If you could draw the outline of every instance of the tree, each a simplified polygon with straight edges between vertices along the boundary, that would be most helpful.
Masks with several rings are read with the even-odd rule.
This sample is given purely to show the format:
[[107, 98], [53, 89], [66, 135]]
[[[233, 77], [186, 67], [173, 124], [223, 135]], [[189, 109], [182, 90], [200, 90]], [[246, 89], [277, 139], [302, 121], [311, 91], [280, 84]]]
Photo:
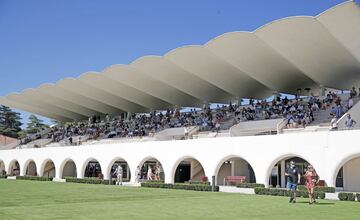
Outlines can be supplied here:
[[34, 134], [39, 132], [47, 128], [48, 128], [48, 126], [44, 124], [42, 120], [38, 118], [34, 115], [33, 114], [29, 116], [29, 123], [27, 125], [27, 133], [30, 134]]
[[0, 134], [11, 137], [15, 138], [19, 137], [18, 133], [22, 131], [21, 127], [22, 123], [19, 121], [21, 120], [20, 113], [15, 112], [10, 108], [6, 106], [0, 105]]

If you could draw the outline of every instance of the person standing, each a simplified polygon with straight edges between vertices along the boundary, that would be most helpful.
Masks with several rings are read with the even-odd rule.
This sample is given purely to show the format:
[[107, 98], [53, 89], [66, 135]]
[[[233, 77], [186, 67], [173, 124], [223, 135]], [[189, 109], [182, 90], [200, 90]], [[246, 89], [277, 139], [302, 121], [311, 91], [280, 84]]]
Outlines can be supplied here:
[[337, 120], [338, 120], [336, 116], [334, 115], [331, 121], [331, 130], [334, 131], [338, 130], [338, 125]]
[[285, 177], [286, 175], [288, 180], [287, 183], [287, 188], [289, 192], [290, 190], [290, 198], [289, 203], [296, 203], [296, 195], [297, 185], [300, 184], [300, 173], [298, 169], [295, 165], [295, 163], [294, 161], [290, 161], [290, 166], [285, 173]]
[[160, 180], [160, 176], [161, 170], [159, 162], [156, 163], [155, 174], [155, 180]]
[[122, 185], [122, 182], [123, 170], [121, 166], [122, 165], [118, 165], [114, 172], [114, 173], [117, 177], [116, 184], [114, 185]]
[[319, 178], [315, 170], [312, 165], [308, 165], [308, 168], [304, 176], [305, 178], [305, 186], [306, 186], [309, 197], [309, 204], [317, 203], [316, 202], [315, 198], [315, 194], [314, 190], [316, 186], [319, 181]]
[[153, 175], [151, 167], [149, 165], [147, 175], [147, 180], [153, 180]]
[[352, 129], [353, 127], [356, 123], [357, 122], [353, 119], [352, 119], [350, 114], [347, 115], [347, 121], [346, 119], [345, 125], [347, 129]]

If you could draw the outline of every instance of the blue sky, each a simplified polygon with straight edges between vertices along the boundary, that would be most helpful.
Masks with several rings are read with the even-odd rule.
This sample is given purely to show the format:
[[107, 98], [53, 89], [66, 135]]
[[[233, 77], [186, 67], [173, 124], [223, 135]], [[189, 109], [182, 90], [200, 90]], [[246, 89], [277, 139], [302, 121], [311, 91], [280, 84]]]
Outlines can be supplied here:
[[[271, 21], [288, 16], [301, 15], [316, 15], [331, 7], [345, 0], [270, 0], [257, 1], [251, 0], [183, 0], [179, 1], [159, 0], [126, 1], [110, 0], [97, 1], [81, 0], [60, 0], [56, 1], [42, 0], [21, 1], [9, 0], [0, 0], [0, 96], [28, 88], [33, 88], [48, 82], [55, 82], [65, 77], [75, 77], [86, 71], [100, 71], [113, 64], [127, 64], [144, 55], [161, 55], [179, 46], [205, 43], [211, 39], [226, 32], [243, 30], [251, 31]], [[22, 117], [26, 119], [29, 114], [22, 112]]]

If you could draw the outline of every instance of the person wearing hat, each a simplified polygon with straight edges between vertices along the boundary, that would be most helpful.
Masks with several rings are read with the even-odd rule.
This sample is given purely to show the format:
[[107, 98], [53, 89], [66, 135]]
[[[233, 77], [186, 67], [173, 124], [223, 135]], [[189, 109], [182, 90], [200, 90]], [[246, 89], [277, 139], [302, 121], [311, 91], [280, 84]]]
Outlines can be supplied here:
[[285, 176], [287, 176], [287, 188], [289, 192], [290, 190], [290, 198], [289, 203], [296, 203], [296, 195], [297, 185], [300, 184], [300, 173], [298, 169], [295, 165], [295, 163], [294, 161], [290, 161], [290, 166], [285, 173]]
[[308, 165], [308, 168], [304, 176], [305, 178], [305, 186], [306, 186], [309, 197], [309, 204], [311, 204], [316, 203], [314, 190], [316, 186], [319, 181], [319, 178], [315, 170], [312, 165]]

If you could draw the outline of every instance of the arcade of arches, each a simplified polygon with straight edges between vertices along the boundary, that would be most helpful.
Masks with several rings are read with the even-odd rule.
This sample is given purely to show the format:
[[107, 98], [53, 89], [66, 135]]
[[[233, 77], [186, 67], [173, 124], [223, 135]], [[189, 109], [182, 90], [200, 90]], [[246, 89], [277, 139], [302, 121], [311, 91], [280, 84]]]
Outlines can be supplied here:
[[[248, 162], [239, 157], [233, 157], [222, 161], [215, 172], [217, 185], [227, 185], [226, 180], [226, 176], [245, 176], [248, 183], [255, 183], [256, 181], [254, 170]], [[342, 165], [337, 172], [336, 179], [333, 184], [340, 190], [360, 192], [360, 156], [348, 160]], [[185, 158], [174, 167], [171, 173], [174, 183], [181, 183], [191, 181], [199, 181], [206, 175], [202, 164], [197, 160], [193, 158]], [[287, 180], [285, 173], [292, 159], [300, 171], [301, 175], [305, 173], [309, 162], [299, 157], [288, 157], [278, 161], [272, 169], [268, 180], [269, 185], [273, 186], [286, 187]], [[134, 171], [139, 174], [137, 180], [144, 181], [149, 179], [156, 180], [154, 179], [165, 180], [165, 174], [162, 164], [156, 158], [148, 158], [139, 164], [139, 168], [140, 172]], [[129, 181], [131, 177], [130, 167], [125, 159], [114, 159], [107, 168], [107, 170], [112, 178], [116, 178], [114, 171], [119, 164], [123, 169], [123, 177], [124, 181]], [[86, 177], [92, 177], [97, 178], [102, 177], [102, 168], [97, 160], [93, 159], [86, 163], [84, 170], [80, 171]], [[20, 176], [20, 166], [18, 160], [12, 160], [7, 167], [4, 161], [0, 160], [0, 175]], [[78, 171], [74, 160], [68, 159], [59, 170], [61, 178], [68, 177], [78, 177]], [[51, 177], [55, 178], [57, 170], [53, 161], [49, 159], [41, 164], [40, 174], [45, 177]], [[31, 159], [24, 167], [24, 175], [34, 176], [38, 175], [37, 170], [37, 164]], [[301, 178], [301, 184], [305, 184], [303, 178]], [[320, 175], [320, 179], [324, 178]], [[321, 184], [325, 184], [323, 181]]]

